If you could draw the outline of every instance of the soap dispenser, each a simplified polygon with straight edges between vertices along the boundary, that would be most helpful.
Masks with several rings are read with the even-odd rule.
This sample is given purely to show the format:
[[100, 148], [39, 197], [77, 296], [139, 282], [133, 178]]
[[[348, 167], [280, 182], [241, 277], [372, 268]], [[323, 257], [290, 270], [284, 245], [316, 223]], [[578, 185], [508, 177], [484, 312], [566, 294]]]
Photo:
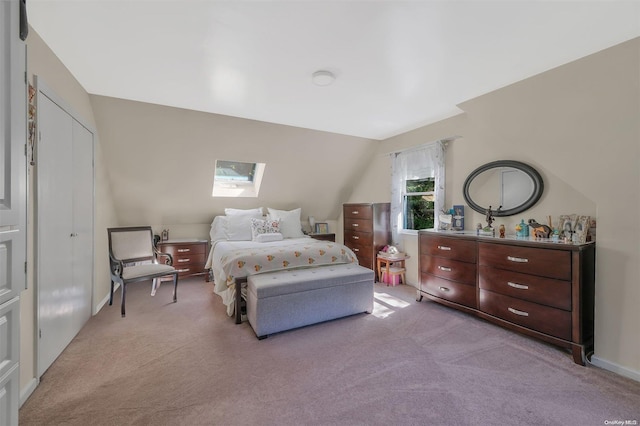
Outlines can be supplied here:
[[524, 219], [522, 219], [520, 224], [522, 235], [520, 236], [527, 237], [529, 236], [529, 228], [528, 224], [525, 223]]

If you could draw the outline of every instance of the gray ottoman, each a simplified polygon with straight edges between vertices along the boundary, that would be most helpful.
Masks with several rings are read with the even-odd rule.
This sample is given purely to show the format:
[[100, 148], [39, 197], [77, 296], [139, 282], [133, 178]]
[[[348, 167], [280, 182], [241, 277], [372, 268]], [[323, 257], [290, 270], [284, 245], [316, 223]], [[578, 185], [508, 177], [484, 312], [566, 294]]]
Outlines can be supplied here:
[[282, 331], [330, 320], [364, 312], [371, 313], [373, 309], [374, 271], [352, 263], [303, 269], [287, 270], [249, 276], [247, 282], [247, 319], [259, 338]]

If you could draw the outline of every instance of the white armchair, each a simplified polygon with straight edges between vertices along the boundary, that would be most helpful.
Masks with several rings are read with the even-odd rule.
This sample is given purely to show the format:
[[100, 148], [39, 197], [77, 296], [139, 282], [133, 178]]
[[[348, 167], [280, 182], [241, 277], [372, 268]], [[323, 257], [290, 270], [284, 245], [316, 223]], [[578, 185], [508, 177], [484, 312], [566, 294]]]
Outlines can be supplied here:
[[[159, 253], [154, 244], [152, 230], [150, 226], [136, 227], [107, 228], [108, 236], [111, 278], [111, 284], [109, 305], [112, 305], [115, 282], [121, 283], [121, 315], [125, 318], [125, 309], [126, 287], [129, 283], [141, 281], [153, 280], [155, 289], [155, 279], [167, 276], [172, 276], [174, 285], [173, 302], [177, 302], [178, 271], [172, 266], [173, 262], [172, 256], [167, 253]], [[167, 264], [158, 264], [157, 254], [167, 256]]]

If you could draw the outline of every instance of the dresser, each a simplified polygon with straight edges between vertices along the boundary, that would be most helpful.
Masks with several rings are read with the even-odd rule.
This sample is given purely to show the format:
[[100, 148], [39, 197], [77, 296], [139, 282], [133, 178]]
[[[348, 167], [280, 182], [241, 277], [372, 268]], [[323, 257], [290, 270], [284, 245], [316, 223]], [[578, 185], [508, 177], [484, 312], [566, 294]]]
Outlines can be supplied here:
[[[158, 242], [158, 251], [171, 254], [173, 258], [173, 265], [179, 272], [179, 278], [184, 278], [197, 275], [204, 275], [208, 282], [209, 276], [208, 272], [205, 268], [208, 254], [208, 240], [196, 240], [186, 239], [184, 240], [170, 240]], [[157, 261], [164, 262], [166, 257], [160, 255]]]
[[[344, 244], [352, 250], [353, 250], [357, 257], [360, 265], [375, 271], [375, 266], [377, 254], [384, 246], [390, 244], [391, 240], [390, 223], [390, 203], [352, 203], [354, 204], [343, 204], [344, 232]], [[376, 277], [378, 281], [381, 277]]]
[[420, 287], [418, 291], [418, 301], [424, 296], [431, 300], [475, 315], [510, 329], [571, 350], [575, 362], [584, 366], [586, 352], [593, 347], [595, 276], [595, 243], [569, 244], [547, 240], [485, 237], [466, 232], [457, 233], [430, 231], [419, 231]]

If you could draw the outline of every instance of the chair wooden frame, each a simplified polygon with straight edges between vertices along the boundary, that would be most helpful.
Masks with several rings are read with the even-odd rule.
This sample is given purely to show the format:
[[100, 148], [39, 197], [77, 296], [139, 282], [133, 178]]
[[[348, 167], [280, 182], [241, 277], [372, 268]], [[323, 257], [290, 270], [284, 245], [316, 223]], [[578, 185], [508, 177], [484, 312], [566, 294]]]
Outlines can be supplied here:
[[[172, 276], [174, 285], [173, 302], [177, 302], [178, 271], [173, 266], [173, 258], [171, 254], [159, 252], [154, 244], [152, 228], [148, 226], [139, 226], [137, 227], [129, 227], [107, 228], [108, 234], [111, 282], [109, 305], [112, 305], [115, 283], [120, 283], [121, 289], [121, 316], [125, 317], [126, 286], [130, 283], [149, 280], [154, 280], [161, 277]], [[163, 255], [167, 257], [166, 264], [158, 264], [158, 255]]]

